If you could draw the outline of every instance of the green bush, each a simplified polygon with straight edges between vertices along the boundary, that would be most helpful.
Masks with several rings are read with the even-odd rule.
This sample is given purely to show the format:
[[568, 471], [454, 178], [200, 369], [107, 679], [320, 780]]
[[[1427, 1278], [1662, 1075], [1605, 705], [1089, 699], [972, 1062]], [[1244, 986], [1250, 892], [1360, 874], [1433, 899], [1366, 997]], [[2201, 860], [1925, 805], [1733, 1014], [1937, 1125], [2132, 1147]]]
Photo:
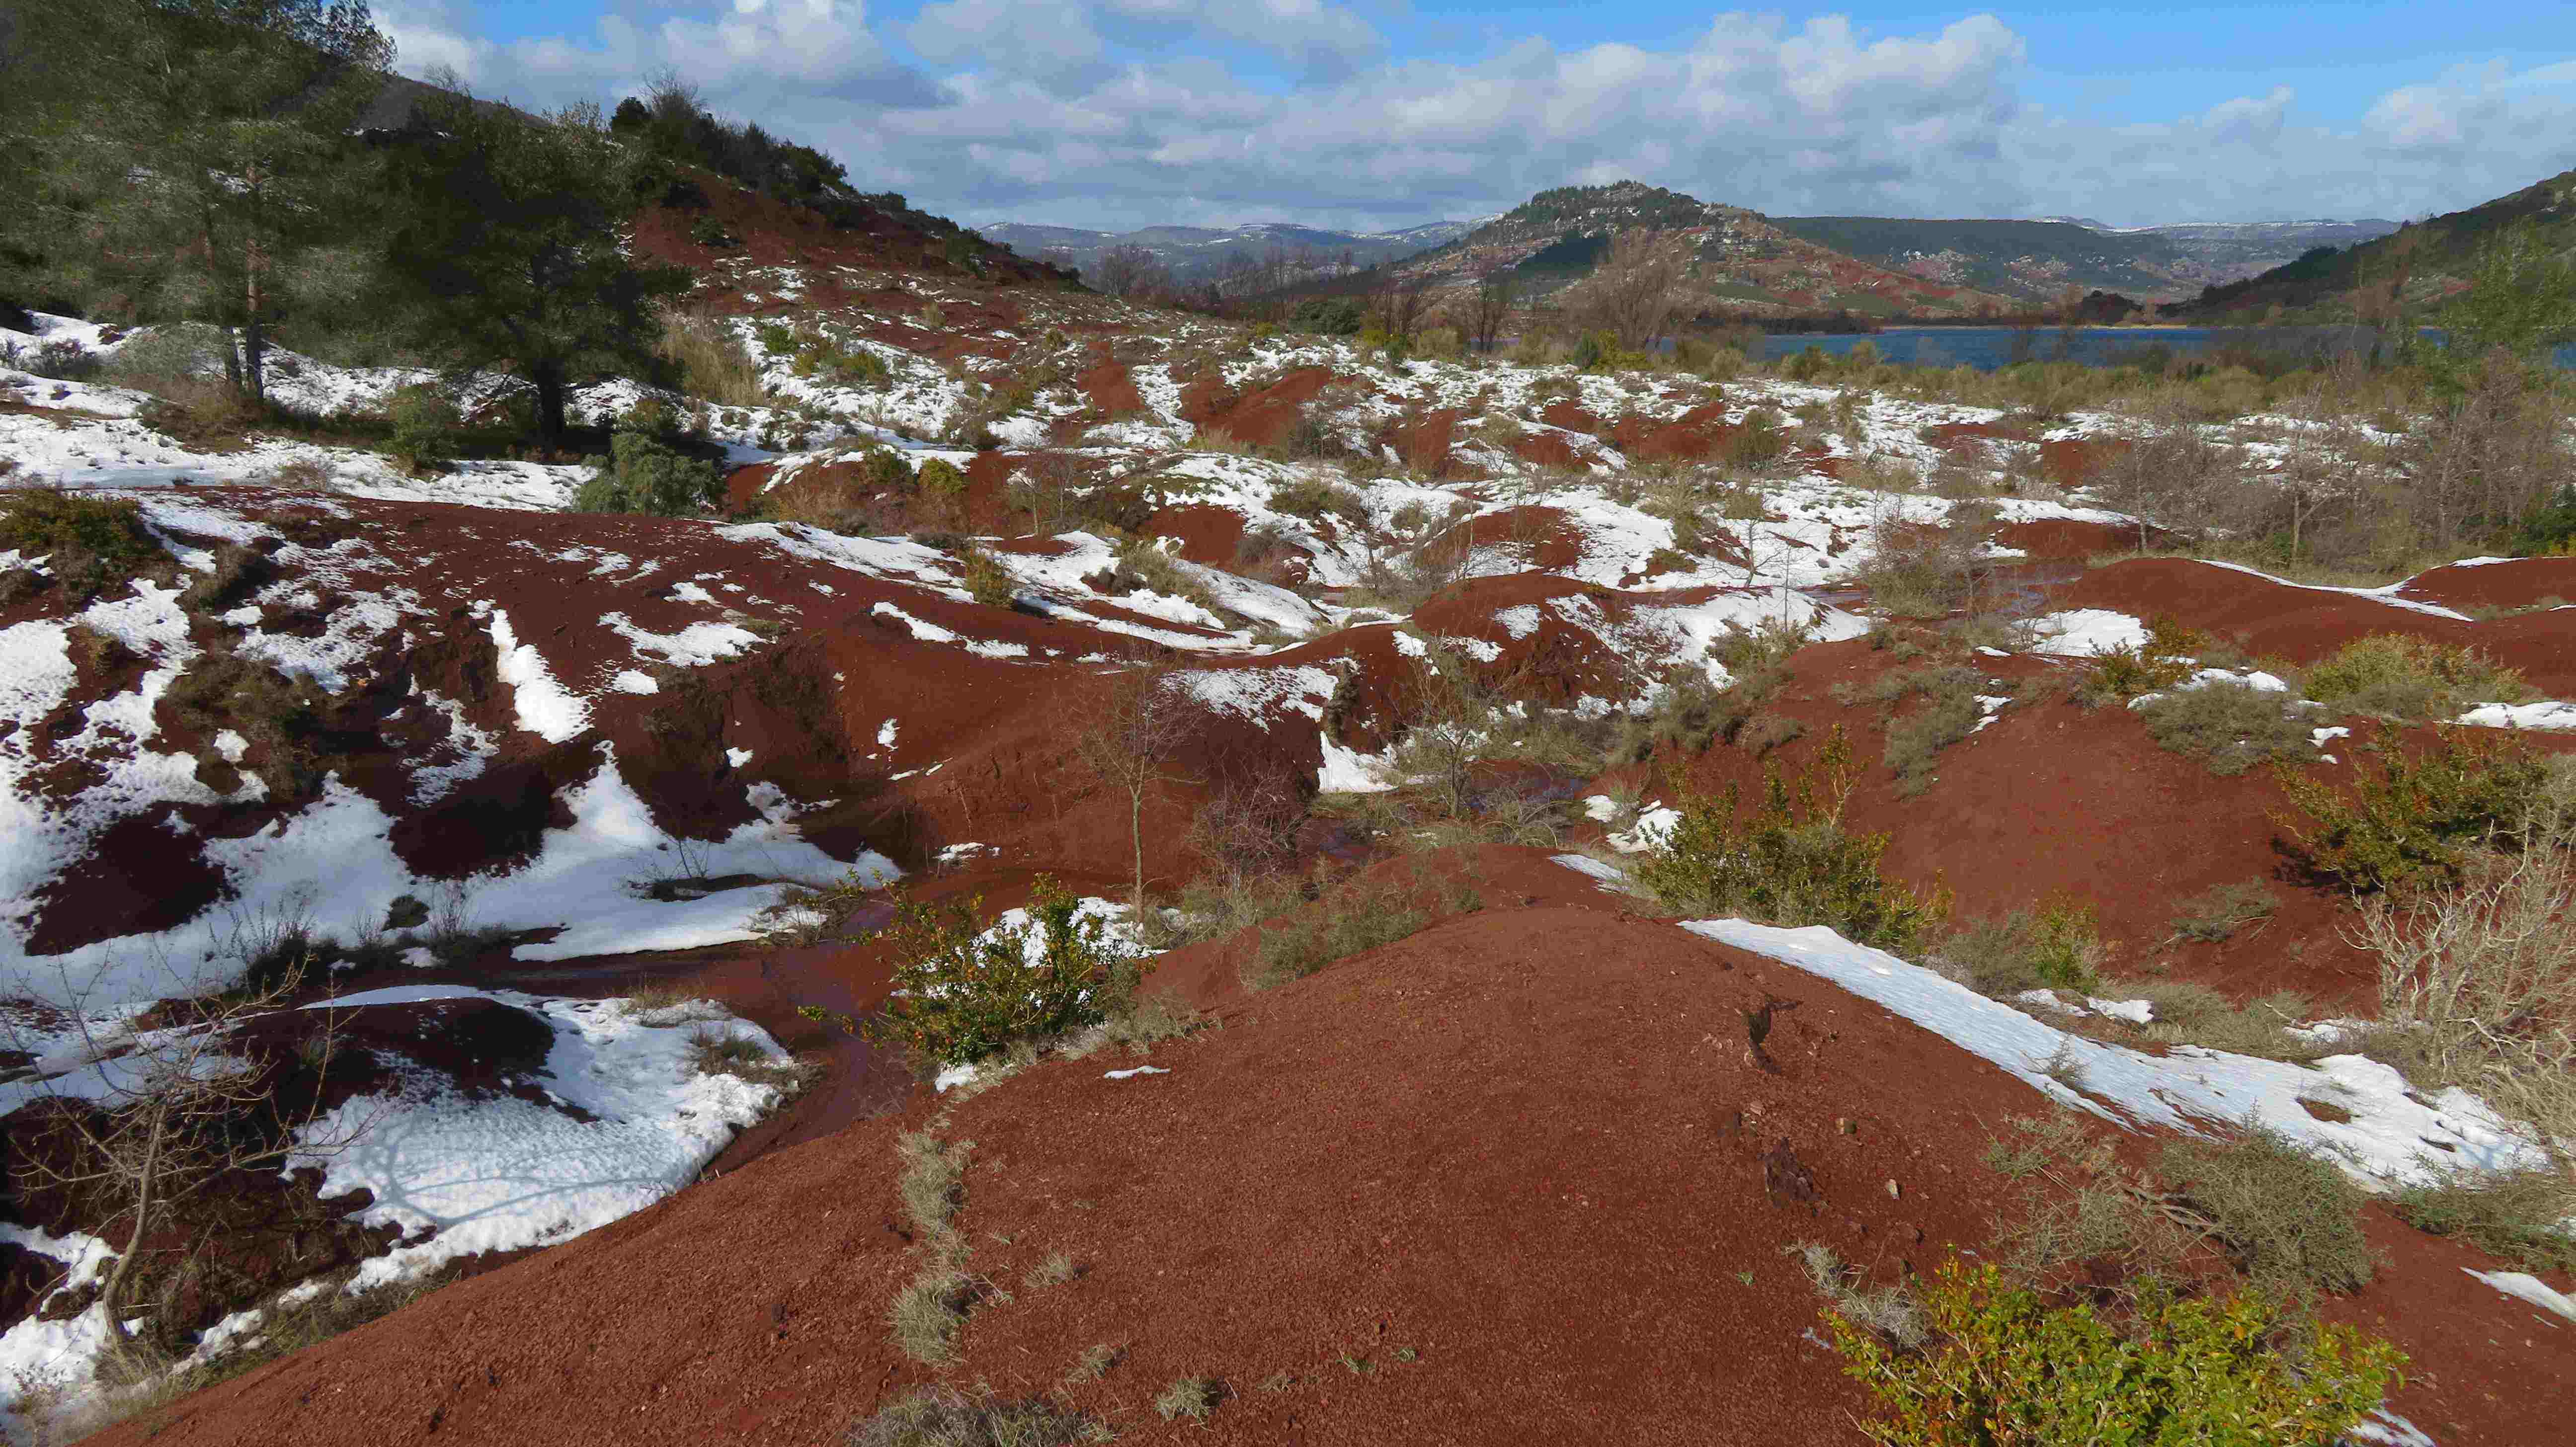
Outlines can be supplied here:
[[2576, 553], [2576, 484], [2562, 486], [2550, 502], [2533, 510], [2521, 523], [2514, 538], [2513, 551], [2520, 556], [2564, 556]]
[[1852, 754], [1839, 728], [1819, 752], [1815, 766], [1792, 784], [1776, 769], [1766, 769], [1763, 802], [1746, 818], [1732, 787], [1720, 798], [1685, 792], [1677, 824], [1637, 871], [1639, 880], [1668, 907], [1684, 913], [1736, 914], [1781, 927], [1825, 924], [1853, 941], [1901, 954], [1910, 953], [1948, 908], [1944, 892], [1925, 897], [1879, 874], [1888, 836], [1850, 834], [1841, 825], [1842, 808], [1853, 787]]
[[2023, 910], [1983, 921], [1953, 934], [1940, 948], [1941, 960], [1981, 993], [2000, 998], [2039, 988], [2091, 991], [2098, 983], [2098, 969], [2105, 954], [2092, 905], [2069, 895], [2052, 895], [2037, 911]]
[[2516, 743], [2474, 742], [2465, 729], [2445, 729], [2435, 746], [2413, 755], [2395, 750], [2385, 756], [2375, 776], [2365, 771], [2351, 793], [2282, 769], [2281, 784], [2292, 805], [2316, 822], [2310, 828], [2276, 817], [2309, 867], [2359, 892], [2459, 881], [2471, 849], [2483, 845], [2517, 850], [2527, 843], [2528, 812], [2553, 773], [2549, 760]]
[[901, 452], [888, 447], [875, 447], [866, 452], [863, 468], [864, 479], [871, 488], [888, 491], [907, 490], [917, 485], [918, 474]]
[[453, 459], [459, 445], [462, 420], [455, 400], [445, 388], [430, 382], [398, 388], [387, 400], [386, 414], [392, 428], [387, 451], [412, 474], [445, 467]]
[[2283, 1325], [2281, 1308], [2252, 1292], [2213, 1302], [2151, 1295], [2128, 1333], [2116, 1330], [2087, 1304], [2050, 1309], [2034, 1292], [2008, 1288], [1994, 1265], [1966, 1268], [1953, 1260], [1940, 1268], [1926, 1305], [1939, 1346], [1923, 1354], [1898, 1351], [1833, 1310], [1825, 1313], [1848, 1374], [1864, 1386], [1878, 1405], [1879, 1418], [1860, 1424], [1868, 1439], [1895, 1447], [2056, 1447], [2070, 1443], [2228, 1447], [2281, 1447], [2334, 1443], [2402, 1381], [2403, 1355], [2392, 1344], [2340, 1325], [2318, 1326], [2296, 1366], [2271, 1348]]
[[974, 601], [987, 606], [1010, 607], [1016, 597], [1016, 580], [1013, 574], [986, 550], [970, 542], [966, 544], [960, 560], [961, 578]]
[[2532, 692], [2517, 671], [2502, 667], [2477, 649], [2404, 635], [2373, 635], [2355, 640], [2308, 671], [2304, 686], [2313, 699], [2360, 713], [2418, 722], [2452, 718], [2474, 703], [2522, 701]]
[[1346, 492], [1325, 478], [1306, 476], [1273, 488], [1269, 503], [1272, 510], [1318, 521], [1329, 515], [1356, 526], [1366, 526], [1371, 518], [1364, 498], [1354, 492]]
[[967, 475], [954, 464], [942, 458], [933, 457], [923, 461], [913, 476], [914, 485], [925, 498], [946, 502], [962, 498], [967, 488]]
[[2218, 943], [2231, 938], [2246, 926], [2267, 921], [2279, 905], [2270, 889], [2254, 880], [2217, 885], [2187, 900], [2172, 922], [2175, 938], [2196, 943]]
[[2193, 655], [2205, 642], [2198, 633], [2163, 614], [2148, 620], [2148, 638], [2140, 644], [2122, 645], [2099, 654], [2092, 661], [2079, 695], [2089, 703], [2123, 700], [2170, 688], [2194, 676], [2199, 667]]
[[[892, 383], [892, 373], [882, 358], [863, 346], [842, 344], [818, 328], [807, 328], [791, 333], [786, 339], [794, 344], [789, 366], [795, 376], [845, 387], [880, 390]], [[773, 339], [777, 334], [765, 327], [759, 332], [765, 349], [782, 350]]]
[[612, 459], [591, 458], [593, 473], [576, 491], [574, 510], [595, 513], [641, 513], [670, 517], [693, 515], [722, 502], [724, 495], [723, 481], [712, 462], [688, 456], [641, 432], [619, 431], [611, 439]]
[[1253, 954], [1238, 972], [1247, 989], [1265, 989], [1316, 973], [1334, 962], [1417, 933], [1435, 922], [1434, 912], [1417, 904], [1403, 886], [1392, 880], [1352, 883], [1326, 895], [1260, 934]]
[[741, 246], [741, 240], [728, 232], [721, 222], [712, 216], [702, 216], [691, 227], [690, 238], [694, 244], [712, 249], [726, 249]]
[[2314, 756], [2312, 718], [2292, 694], [2225, 679], [2161, 693], [2137, 708], [2151, 736], [2166, 750], [2203, 759], [2212, 773], [2230, 778], [2265, 760], [2300, 761]]
[[43, 556], [49, 573], [85, 593], [94, 594], [132, 579], [165, 557], [163, 549], [145, 528], [139, 504], [130, 499], [97, 497], [40, 486], [0, 492], [0, 548], [14, 549], [30, 560]]
[[1079, 900], [1050, 876], [1039, 877], [1029, 903], [1030, 922], [979, 935], [980, 899], [938, 906], [898, 896], [895, 922], [877, 936], [893, 947], [895, 996], [869, 1028], [872, 1037], [905, 1046], [932, 1061], [969, 1064], [1023, 1040], [1043, 1039], [1091, 1026], [1127, 1006], [1145, 969], [1137, 957], [1106, 936], [1099, 918], [1077, 914]]
[[1985, 684], [1982, 675], [1970, 668], [1950, 667], [1887, 675], [1881, 681], [1893, 684], [1900, 692], [1920, 692], [1928, 702], [1916, 712], [1888, 723], [1884, 761], [1897, 778], [1897, 792], [1906, 798], [1921, 795], [1935, 782], [1934, 761], [1940, 751], [1969, 737], [1985, 716], [1977, 694]]
[[1367, 305], [1361, 297], [1314, 297], [1301, 302], [1290, 314], [1287, 325], [1297, 331], [1332, 336], [1357, 336], [1367, 321]]

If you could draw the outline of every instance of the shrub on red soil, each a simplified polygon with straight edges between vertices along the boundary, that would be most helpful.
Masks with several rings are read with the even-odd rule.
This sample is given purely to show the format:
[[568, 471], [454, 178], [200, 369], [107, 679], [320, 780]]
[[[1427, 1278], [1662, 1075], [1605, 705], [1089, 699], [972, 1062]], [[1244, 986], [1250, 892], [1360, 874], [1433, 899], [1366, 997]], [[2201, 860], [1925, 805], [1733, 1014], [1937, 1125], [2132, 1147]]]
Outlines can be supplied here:
[[2454, 717], [2472, 703], [2522, 701], [2532, 694], [2519, 672], [2501, 666], [2478, 648], [2397, 634], [2377, 634], [2352, 641], [2307, 671], [2304, 690], [2316, 700], [2360, 712], [2420, 722]]
[[2551, 760], [2521, 745], [2474, 741], [2468, 732], [2447, 729], [2432, 747], [2411, 754], [2402, 748], [2388, 752], [2374, 778], [2366, 772], [2350, 793], [2286, 769], [2279, 776], [2291, 803], [2315, 821], [2311, 827], [2286, 819], [2279, 821], [2308, 868], [2360, 892], [2458, 881], [2473, 847], [2519, 848], [2528, 842], [2531, 808], [2557, 769]]
[[897, 955], [894, 996], [871, 1032], [939, 1063], [971, 1063], [1019, 1041], [1049, 1038], [1097, 1023], [1130, 1000], [1145, 968], [1131, 953], [1108, 938], [1098, 917], [1078, 915], [1079, 899], [1050, 878], [1040, 878], [1029, 904], [1030, 922], [996, 929], [979, 939], [981, 899], [937, 905], [898, 897], [896, 922], [883, 933]]
[[1679, 819], [1656, 852], [1637, 871], [1639, 880], [1669, 907], [1681, 912], [1740, 915], [1780, 926], [1829, 925], [1847, 938], [1901, 954], [1910, 953], [1948, 908], [1943, 895], [1923, 896], [1882, 876], [1878, 866], [1888, 842], [1886, 835], [1855, 835], [1842, 828], [1841, 813], [1855, 782], [1850, 748], [1838, 729], [1818, 755], [1813, 768], [1791, 783], [1776, 769], [1766, 769], [1763, 802], [1745, 819], [1738, 793], [1731, 785], [1721, 798], [1687, 793]]
[[1925, 1355], [1900, 1354], [1836, 1312], [1827, 1316], [1847, 1371], [1877, 1398], [1882, 1417], [1860, 1424], [1870, 1440], [1896, 1447], [2033, 1447], [2071, 1441], [2323, 1443], [2333, 1441], [2380, 1403], [2407, 1359], [2392, 1346], [2347, 1327], [2320, 1326], [2297, 1368], [2269, 1346], [2283, 1325], [2281, 1308], [2250, 1292], [2218, 1302], [2164, 1298], [2145, 1305], [2133, 1335], [2116, 1330], [2085, 1304], [2051, 1309], [2033, 1292], [2009, 1288], [1992, 1264], [1970, 1269], [1953, 1260], [1942, 1265], [1927, 1304], [1941, 1346]]
[[104, 498], [43, 487], [12, 489], [0, 501], [0, 544], [30, 558], [45, 557], [48, 571], [90, 595], [106, 591], [165, 557], [162, 547], [143, 529], [139, 506], [131, 500]]

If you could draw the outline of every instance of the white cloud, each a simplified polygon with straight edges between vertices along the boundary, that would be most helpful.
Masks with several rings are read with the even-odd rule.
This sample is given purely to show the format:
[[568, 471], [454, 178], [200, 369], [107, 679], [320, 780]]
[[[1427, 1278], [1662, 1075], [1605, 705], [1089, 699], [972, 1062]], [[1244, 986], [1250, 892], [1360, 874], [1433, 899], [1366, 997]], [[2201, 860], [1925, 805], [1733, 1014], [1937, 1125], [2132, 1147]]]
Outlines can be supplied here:
[[[1003, 216], [1102, 225], [1285, 218], [1340, 225], [1390, 225], [1502, 209], [1547, 186], [1631, 177], [1778, 214], [2094, 215], [2116, 223], [2334, 215], [2404, 216], [2474, 204], [2576, 164], [2576, 66], [2465, 68], [2389, 91], [2357, 121], [2334, 128], [2304, 113], [2286, 86], [2147, 125], [2107, 125], [2049, 111], [2022, 98], [2032, 60], [2026, 40], [1990, 14], [1913, 34], [1872, 34], [1835, 15], [1792, 25], [1777, 16], [1726, 14], [1670, 49], [1611, 43], [1567, 50], [1533, 36], [1469, 61], [1386, 57], [1383, 39], [1355, 10], [1317, 0], [934, 0], [907, 21], [847, 0], [618, 0], [588, 33], [498, 45], [475, 39], [453, 0], [383, 0], [377, 12], [401, 45], [405, 69], [451, 63], [486, 90], [536, 102], [616, 97], [658, 66], [674, 65], [718, 105], [841, 157], [857, 181], [975, 221]], [[1298, 71], [1288, 84], [1234, 71], [1223, 58], [1251, 50]]]

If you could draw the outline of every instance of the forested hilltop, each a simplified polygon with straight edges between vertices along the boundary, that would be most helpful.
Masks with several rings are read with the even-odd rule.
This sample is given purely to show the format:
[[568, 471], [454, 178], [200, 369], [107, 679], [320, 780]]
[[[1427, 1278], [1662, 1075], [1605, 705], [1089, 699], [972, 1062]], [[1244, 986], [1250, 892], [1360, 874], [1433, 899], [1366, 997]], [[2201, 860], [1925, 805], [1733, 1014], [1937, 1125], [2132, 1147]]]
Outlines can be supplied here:
[[[709, 213], [708, 186], [728, 181], [827, 231], [855, 233], [952, 269], [1052, 275], [891, 194], [859, 191], [838, 162], [751, 124], [722, 121], [676, 79], [620, 101], [613, 112], [585, 103], [541, 115], [472, 96], [454, 76], [429, 85], [389, 75], [393, 49], [363, 4], [339, 0], [108, 0], [77, 6], [0, 5], [0, 124], [8, 138], [0, 182], [19, 202], [0, 218], [0, 306], [23, 318], [29, 308], [127, 324], [194, 322], [214, 329], [227, 391], [253, 411], [270, 406], [268, 354], [277, 347], [344, 364], [404, 362], [463, 377], [494, 371], [528, 384], [526, 428], [547, 448], [565, 445], [567, 389], [605, 376], [677, 381], [659, 317], [694, 286], [695, 262], [743, 244]], [[645, 210], [682, 214], [696, 254], [661, 260], [621, 248]]]

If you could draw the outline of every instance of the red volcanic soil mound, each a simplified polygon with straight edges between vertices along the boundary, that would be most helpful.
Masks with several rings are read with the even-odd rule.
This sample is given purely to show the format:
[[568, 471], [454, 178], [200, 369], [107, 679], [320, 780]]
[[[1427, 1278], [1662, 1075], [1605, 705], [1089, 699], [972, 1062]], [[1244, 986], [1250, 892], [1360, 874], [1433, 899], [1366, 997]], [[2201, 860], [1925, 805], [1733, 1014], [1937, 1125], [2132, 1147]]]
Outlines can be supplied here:
[[[932, 1101], [759, 1160], [577, 1241], [443, 1289], [400, 1313], [108, 1432], [99, 1443], [377, 1444], [434, 1438], [484, 1444], [819, 1443], [921, 1383], [987, 1383], [1006, 1397], [1053, 1391], [1133, 1441], [1520, 1444], [1536, 1441], [1845, 1444], [1862, 1400], [1816, 1332], [1815, 1297], [1787, 1246], [1822, 1241], [1884, 1283], [1984, 1241], [2010, 1185], [1975, 1159], [1996, 1123], [2037, 1104], [2031, 1090], [1935, 1036], [1793, 968], [1619, 913], [1599, 894], [1587, 902], [1471, 914], [1223, 1010], [1221, 1028], [1155, 1049], [1152, 1074], [1103, 1078], [1132, 1059], [1053, 1060], [931, 1119]], [[2568, 1405], [2557, 1345], [2512, 1328], [2520, 1310], [2460, 1270], [2485, 1258], [2405, 1231], [2373, 1211], [2371, 1234], [2393, 1257], [2370, 1288], [2325, 1310], [2395, 1336], [2416, 1358], [2397, 1408], [2451, 1442], [2548, 1443]], [[960, 1360], [934, 1375], [889, 1344], [884, 1312], [923, 1260], [895, 1191], [895, 1133], [909, 1127], [968, 1147], [958, 1228], [989, 1291], [959, 1336]], [[1217, 1379], [1224, 1397], [1203, 1424], [1160, 1420], [1151, 1399], [1186, 1374]], [[1118, 1358], [1098, 1380], [1064, 1382], [1084, 1351], [1105, 1343]], [[1054, 1251], [1077, 1263], [1072, 1280], [1041, 1286], [1027, 1275]]]
[[[2101, 553], [2136, 547], [2140, 536], [2136, 527], [2063, 519], [2041, 519], [2007, 525], [1997, 531], [1996, 542], [2000, 547], [2021, 553], [2032, 559], [2084, 559]], [[2162, 535], [2161, 530], [2149, 529], [2150, 540]]]
[[[813, 208], [754, 193], [709, 172], [688, 168], [681, 172], [691, 189], [675, 188], [670, 196], [637, 209], [633, 225], [634, 246], [650, 259], [719, 274], [731, 266], [838, 265], [943, 273], [962, 283], [1054, 283], [1058, 278], [1051, 268], [996, 247], [979, 255], [979, 271], [968, 271], [944, 259], [947, 234], [933, 230], [928, 216], [861, 203], [846, 224], [837, 224]], [[799, 305], [826, 309], [848, 299], [833, 279], [819, 275], [810, 280], [827, 288], [829, 295], [808, 288], [799, 294]], [[710, 248], [693, 239], [694, 228], [711, 217], [736, 244]]]
[[2576, 557], [2537, 557], [2464, 565], [2455, 564], [2429, 570], [2401, 584], [2399, 596], [2460, 610], [2552, 607], [2576, 600]]
[[1251, 446], [1279, 446], [1287, 441], [1304, 405], [1337, 379], [1330, 368], [1307, 367], [1290, 371], [1265, 387], [1238, 393], [1219, 385], [1195, 384], [1182, 395], [1183, 417], [1203, 432], [1219, 433]]
[[1136, 388], [1125, 365], [1105, 357], [1100, 362], [1080, 373], [1075, 380], [1102, 418], [1112, 420], [1146, 412], [1148, 408], [1141, 394]]
[[1725, 420], [1726, 407], [1722, 401], [1713, 401], [1687, 411], [1677, 419], [1662, 420], [1635, 414], [1621, 419], [1610, 435], [1612, 442], [1635, 461], [1700, 461], [1712, 456], [1734, 430]]
[[[2056, 590], [2051, 601], [2058, 608], [2103, 608], [2149, 618], [2162, 613], [2200, 631], [2234, 639], [2250, 652], [2310, 664], [2358, 638], [2374, 634], [2402, 634], [2481, 649], [2522, 673], [2533, 686], [2554, 697], [2576, 696], [2576, 613], [2534, 612], [2485, 621], [2450, 618], [2355, 592], [2296, 585], [2237, 568], [2188, 560], [2137, 559], [2096, 570]], [[2479, 570], [2439, 569], [2448, 575]]]
[[[1689, 766], [1696, 786], [1713, 792], [1732, 782], [1753, 798], [1767, 765], [1794, 777], [1836, 728], [1843, 730], [1862, 766], [1844, 821], [1857, 830], [1889, 835], [1886, 872], [1921, 889], [1946, 888], [1955, 895], [1951, 922], [1961, 925], [2068, 895], [2093, 907], [2103, 937], [2117, 947], [2105, 971], [2132, 975], [2161, 967], [2243, 998], [2289, 988], [2306, 992], [2330, 1009], [2370, 1007], [2375, 1000], [2376, 967], [2338, 932], [2350, 910], [2341, 891], [2300, 882], [2299, 871], [2276, 847], [2275, 813], [2293, 812], [2268, 772], [2217, 778], [2199, 761], [2159, 748], [2136, 716], [2120, 709], [2084, 710], [2054, 690], [2058, 668], [2028, 657], [1975, 659], [1992, 677], [2017, 679], [2026, 700], [1936, 756], [1936, 783], [1907, 798], [1884, 762], [1883, 709], [1834, 699], [1837, 685], [1865, 700], [1873, 679], [1907, 665], [1856, 640], [1808, 646], [1792, 662], [1792, 680], [1763, 707], [1803, 725], [1804, 737], [1759, 760], [1742, 748], [1715, 746]], [[2216, 885], [2264, 882], [2276, 895], [2279, 911], [2262, 931], [2217, 944], [2181, 944], [2169, 938], [2184, 901]], [[2341, 778], [2349, 768], [2317, 765], [2320, 777]]]
[[1544, 466], [1557, 467], [1574, 467], [1584, 464], [1585, 458], [1559, 432], [1524, 433], [1513, 445], [1513, 452], [1520, 460]]
[[[1125, 1352], [1108, 1376], [1067, 1394], [1132, 1440], [1365, 1443], [1691, 1440], [1719, 1420], [1764, 1443], [1843, 1443], [1856, 1397], [1831, 1353], [1806, 1340], [1814, 1299], [1784, 1244], [1820, 1239], [1886, 1278], [1979, 1236], [2006, 1183], [1973, 1164], [1979, 1122], [2029, 1106], [2028, 1089], [1929, 1035], [1795, 971], [1602, 909], [1553, 908], [1471, 915], [1234, 1008], [1223, 1028], [1155, 1052], [1162, 1074], [1107, 1081], [1116, 1057], [1052, 1063], [958, 1107], [942, 1138], [974, 1141], [960, 1225], [979, 1273], [1016, 1291], [974, 1315], [948, 1377], [1016, 1394], [1048, 1389], [1096, 1342]], [[443, 1290], [403, 1313], [177, 1405], [152, 1434], [157, 1442], [381, 1443], [430, 1436], [484, 1444], [818, 1443], [930, 1374], [896, 1354], [883, 1327], [885, 1306], [918, 1265], [893, 1188], [895, 1129], [923, 1124], [920, 1104], [902, 1121], [876, 1121], [765, 1159], [567, 1246]], [[1230, 1395], [1202, 1427], [1162, 1423], [1149, 1401], [1184, 1374], [1214, 1375]], [[1021, 1289], [1019, 1276], [1058, 1249], [1081, 1266], [1074, 1282]], [[140, 1423], [98, 1440], [143, 1440]]]
[[2132, 444], [2125, 439], [2074, 438], [2046, 441], [2041, 446], [2041, 461], [2043, 469], [2054, 483], [2063, 488], [2072, 489], [2086, 485], [2107, 459], [2127, 450]]
[[1178, 539], [1180, 556], [1187, 561], [1220, 568], [1232, 568], [1245, 532], [1243, 515], [1231, 508], [1207, 504], [1179, 504], [1158, 509], [1138, 531], [1145, 535]]

